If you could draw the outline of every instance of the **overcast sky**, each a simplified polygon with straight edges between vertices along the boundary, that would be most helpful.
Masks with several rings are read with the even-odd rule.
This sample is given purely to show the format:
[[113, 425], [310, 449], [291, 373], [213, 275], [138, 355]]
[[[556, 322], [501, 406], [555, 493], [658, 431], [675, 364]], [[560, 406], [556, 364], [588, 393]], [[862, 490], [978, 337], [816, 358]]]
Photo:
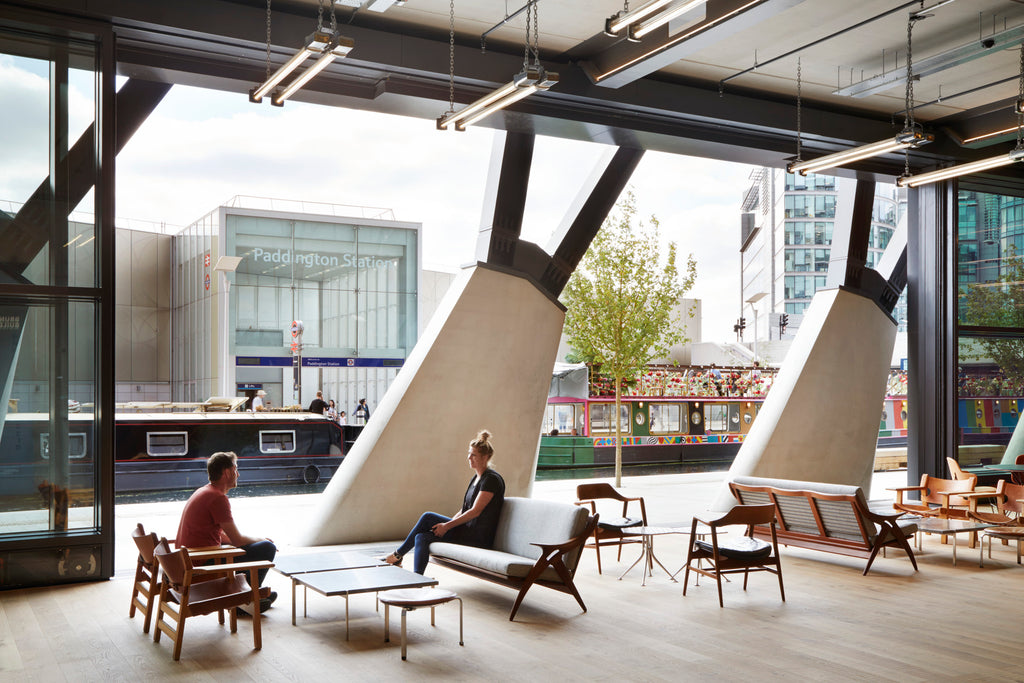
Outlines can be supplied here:
[[[117, 158], [117, 217], [186, 226], [237, 195], [391, 208], [397, 220], [423, 223], [423, 267], [455, 270], [473, 259], [494, 132], [477, 126], [464, 132], [437, 131], [431, 121], [288, 102], [284, 108], [251, 104], [244, 96], [176, 85]], [[690, 295], [703, 300], [703, 336], [706, 341], [733, 341], [732, 323], [739, 314], [739, 204], [751, 170], [748, 166], [648, 151], [631, 180], [641, 215], [657, 215], [664, 238], [675, 241], [682, 257], [691, 252], [697, 260], [698, 280]], [[536, 144], [522, 237], [545, 246], [581, 185], [608, 146], [540, 137]], [[22, 202], [42, 178], [46, 165], [5, 163], [0, 170], [0, 200]], [[46, 83], [43, 74], [31, 74], [0, 58], [0, 80], [31, 92], [45, 114]], [[24, 126], [39, 129], [31, 120], [11, 121], [9, 112], [1, 114], [0, 143], [6, 151], [36, 148]]]

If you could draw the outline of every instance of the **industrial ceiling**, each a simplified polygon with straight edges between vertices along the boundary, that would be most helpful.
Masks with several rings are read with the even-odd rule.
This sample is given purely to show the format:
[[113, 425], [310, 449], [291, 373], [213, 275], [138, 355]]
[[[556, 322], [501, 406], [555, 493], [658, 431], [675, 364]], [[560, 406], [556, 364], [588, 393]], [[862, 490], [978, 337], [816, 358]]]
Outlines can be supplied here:
[[[909, 25], [912, 14], [913, 116], [936, 140], [910, 153], [912, 167], [917, 171], [1008, 151], [1015, 143], [1024, 20], [1024, 0], [710, 0], [636, 41], [605, 35], [606, 21], [625, 9], [622, 0], [538, 0], [535, 28], [541, 61], [548, 71], [559, 73], [559, 83], [483, 120], [479, 125], [760, 164], [781, 165], [796, 154], [797, 117], [805, 158], [889, 137], [904, 127]], [[340, 33], [353, 39], [355, 47], [308, 84], [292, 99], [435, 119], [447, 110], [452, 65], [456, 108], [505, 83], [522, 68], [528, 15], [524, 0], [339, 0], [332, 7]], [[0, 5], [45, 8], [71, 16], [113, 23], [117, 37], [119, 72], [132, 77], [235, 91], [242, 97], [266, 76], [267, 4], [264, 0], [175, 0], [171, 2], [120, 0], [39, 0]], [[293, 54], [316, 25], [320, 8], [326, 23], [332, 11], [330, 0], [270, 0], [271, 61], [274, 68]], [[857, 163], [854, 170], [883, 177], [900, 173], [904, 155], [898, 153]], [[454, 16], [454, 59], [450, 61], [449, 30]], [[630, 10], [647, 4], [633, 0]]]

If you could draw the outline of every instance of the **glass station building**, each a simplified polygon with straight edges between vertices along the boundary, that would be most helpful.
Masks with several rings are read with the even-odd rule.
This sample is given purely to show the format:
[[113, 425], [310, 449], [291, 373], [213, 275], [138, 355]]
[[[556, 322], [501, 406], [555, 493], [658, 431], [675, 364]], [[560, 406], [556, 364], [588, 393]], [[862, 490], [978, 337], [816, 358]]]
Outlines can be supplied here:
[[[324, 213], [247, 208], [237, 199], [205, 216], [176, 236], [172, 271], [172, 388], [174, 400], [202, 400], [215, 395], [253, 395], [259, 389], [265, 390], [272, 406], [308, 404], [319, 388], [351, 416], [358, 398], [367, 398], [371, 407], [377, 404], [414, 344], [418, 334], [418, 290], [421, 224], [389, 220], [389, 210], [367, 218], [334, 215], [333, 206], [317, 205]], [[295, 320], [303, 324], [302, 336], [292, 335]]]

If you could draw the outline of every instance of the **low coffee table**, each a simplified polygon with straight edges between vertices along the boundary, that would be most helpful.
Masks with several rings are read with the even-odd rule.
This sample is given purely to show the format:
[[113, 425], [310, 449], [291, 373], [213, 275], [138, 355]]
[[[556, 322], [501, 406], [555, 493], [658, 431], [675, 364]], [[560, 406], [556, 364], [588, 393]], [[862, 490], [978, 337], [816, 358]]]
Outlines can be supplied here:
[[345, 596], [346, 641], [349, 637], [349, 612], [348, 597], [353, 594], [382, 591], [403, 588], [417, 588], [437, 585], [437, 580], [390, 565], [375, 567], [347, 569], [296, 574], [291, 577], [293, 581], [326, 596]]
[[[327, 571], [346, 570], [371, 567], [386, 566], [383, 561], [367, 554], [354, 551], [342, 551], [332, 550], [275, 557], [274, 570], [286, 576], [291, 579], [292, 604], [292, 624], [296, 625], [296, 597], [297, 575]], [[304, 589], [304, 616], [306, 616], [307, 602]]]
[[[953, 553], [953, 566], [956, 566], [957, 552], [956, 533], [974, 533], [995, 526], [991, 524], [980, 523], [972, 520], [951, 519], [943, 518], [927, 517], [919, 519], [916, 523], [918, 531], [922, 535], [918, 535], [918, 550], [922, 549], [922, 536], [926, 533], [952, 537]], [[983, 566], [983, 554], [979, 552], [980, 556], [979, 566]], [[979, 542], [979, 551], [982, 549]]]

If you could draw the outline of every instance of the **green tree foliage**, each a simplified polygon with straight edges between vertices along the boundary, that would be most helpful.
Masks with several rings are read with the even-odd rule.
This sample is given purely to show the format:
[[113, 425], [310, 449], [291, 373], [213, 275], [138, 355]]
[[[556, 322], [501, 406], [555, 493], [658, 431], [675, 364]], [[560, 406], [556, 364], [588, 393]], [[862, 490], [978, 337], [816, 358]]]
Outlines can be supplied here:
[[637, 375], [655, 358], [667, 356], [670, 346], [685, 342], [684, 321], [672, 314], [673, 309], [692, 286], [696, 277], [696, 264], [691, 254], [687, 259], [685, 276], [680, 277], [676, 261], [676, 244], [671, 242], [666, 250], [659, 240], [659, 221], [652, 215], [647, 226], [638, 218], [634, 193], [630, 190], [605, 222], [567, 285], [562, 297], [567, 309], [564, 330], [574, 356], [599, 365], [603, 374], [613, 378], [615, 387], [616, 444], [615, 485], [621, 485], [621, 397], [623, 380]]
[[[996, 282], [973, 284], [961, 290], [961, 300], [962, 324], [995, 328], [1009, 328], [1015, 334], [1024, 327], [1024, 258], [1011, 253], [1002, 263], [1000, 277]], [[987, 336], [960, 341], [960, 357], [969, 360], [992, 360], [997, 364], [1010, 384], [1017, 387], [1024, 383], [1024, 340], [1018, 336], [1008, 337]]]

